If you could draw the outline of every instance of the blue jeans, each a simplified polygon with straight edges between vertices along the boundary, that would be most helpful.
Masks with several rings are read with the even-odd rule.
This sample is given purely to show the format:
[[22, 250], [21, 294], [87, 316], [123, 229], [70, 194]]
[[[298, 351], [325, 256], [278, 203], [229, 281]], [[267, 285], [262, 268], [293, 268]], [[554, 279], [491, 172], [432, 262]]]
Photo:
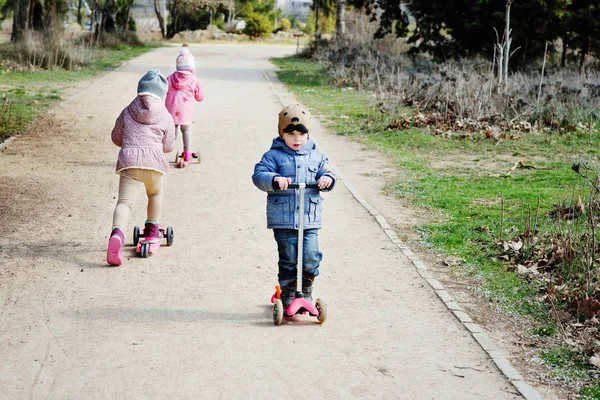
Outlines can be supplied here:
[[[285, 286], [291, 282], [296, 281], [297, 275], [298, 230], [290, 229], [273, 229], [275, 239], [277, 243], [279, 256], [279, 260], [278, 264], [279, 268], [278, 280], [281, 287]], [[318, 229], [309, 229], [304, 231], [303, 250], [303, 278], [312, 278], [319, 275], [319, 266], [322, 259], [322, 254], [319, 250], [318, 243]]]

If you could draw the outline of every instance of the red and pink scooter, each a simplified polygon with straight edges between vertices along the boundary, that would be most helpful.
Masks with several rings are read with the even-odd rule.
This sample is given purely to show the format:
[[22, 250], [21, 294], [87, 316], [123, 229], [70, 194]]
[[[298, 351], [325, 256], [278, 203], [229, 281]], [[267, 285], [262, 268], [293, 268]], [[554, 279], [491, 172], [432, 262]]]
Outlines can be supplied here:
[[309, 315], [317, 318], [318, 323], [323, 324], [326, 319], [326, 308], [321, 299], [317, 298], [314, 304], [304, 298], [302, 291], [303, 253], [304, 205], [305, 201], [304, 196], [304, 192], [305, 188], [314, 188], [318, 189], [317, 183], [290, 183], [287, 188], [299, 189], [299, 210], [298, 247], [297, 252], [298, 256], [297, 265], [297, 285], [295, 297], [292, 301], [288, 308], [284, 309], [282, 301], [280, 300], [281, 290], [279, 284], [275, 288], [275, 294], [272, 295], [271, 300], [273, 304], [273, 316], [274, 324], [278, 326], [282, 323], [284, 317], [290, 318], [296, 315]]
[[175, 162], [177, 167], [179, 168], [183, 168], [188, 166], [193, 160], [197, 160], [198, 165], [201, 161], [200, 154], [199, 152], [184, 152], [186, 151], [179, 153], [178, 151], [176, 154]]
[[159, 230], [161, 237], [156, 240], [147, 240], [144, 236], [144, 229], [140, 230], [139, 226], [135, 226], [133, 232], [133, 242], [136, 247], [136, 254], [143, 258], [146, 258], [155, 253], [161, 245], [162, 240], [166, 239], [167, 246], [171, 246], [174, 239], [174, 235], [172, 227], [163, 228], [159, 226]]

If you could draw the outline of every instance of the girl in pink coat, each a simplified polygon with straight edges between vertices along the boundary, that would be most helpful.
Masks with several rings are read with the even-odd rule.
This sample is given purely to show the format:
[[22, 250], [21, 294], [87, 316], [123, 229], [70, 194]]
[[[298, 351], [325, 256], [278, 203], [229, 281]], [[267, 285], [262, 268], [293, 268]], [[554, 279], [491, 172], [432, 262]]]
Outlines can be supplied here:
[[117, 119], [111, 135], [113, 143], [121, 148], [119, 152], [116, 171], [120, 176], [118, 199], [113, 216], [112, 230], [107, 251], [107, 264], [115, 266], [122, 265], [122, 256], [121, 252], [124, 241], [124, 234], [129, 215], [138, 193], [140, 186], [144, 184], [148, 196], [147, 215], [144, 232], [145, 240], [150, 242], [160, 240], [159, 219], [162, 202], [162, 177], [167, 172], [168, 164], [165, 154], [171, 152], [176, 135], [174, 121], [164, 105], [167, 88], [167, 79], [157, 70], [149, 70], [138, 83], [137, 96], [121, 113]]
[[195, 101], [200, 102], [205, 98], [200, 84], [193, 74], [195, 67], [195, 61], [185, 44], [176, 60], [176, 71], [168, 77], [168, 88], [165, 105], [167, 109], [173, 118], [175, 125], [180, 127], [183, 139], [183, 157], [186, 162], [192, 159], [191, 143], [191, 125], [193, 120], [193, 116]]

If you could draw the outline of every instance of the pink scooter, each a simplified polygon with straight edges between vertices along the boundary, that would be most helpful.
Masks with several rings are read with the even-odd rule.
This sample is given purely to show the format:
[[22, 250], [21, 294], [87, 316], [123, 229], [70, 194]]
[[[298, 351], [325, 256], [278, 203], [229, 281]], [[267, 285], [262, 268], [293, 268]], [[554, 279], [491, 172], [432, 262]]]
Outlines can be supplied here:
[[174, 235], [172, 227], [168, 227], [165, 229], [159, 226], [159, 229], [161, 236], [159, 240], [153, 241], [147, 241], [144, 236], [144, 230], [140, 230], [139, 226], [135, 226], [133, 232], [133, 242], [136, 247], [136, 254], [143, 258], [147, 258], [148, 257], [157, 251], [161, 244], [162, 239], [166, 239], [167, 246], [171, 246], [174, 239]]
[[[176, 165], [178, 168], [182, 168], [186, 167], [191, 163], [193, 159], [197, 160], [198, 164], [201, 162], [200, 155], [200, 153], [196, 152], [183, 152], [181, 153], [177, 152], [175, 161]], [[186, 154], [187, 156], [187, 162], [186, 159]]]
[[304, 188], [314, 188], [318, 189], [317, 183], [290, 183], [287, 188], [299, 189], [299, 210], [298, 247], [297, 251], [298, 255], [297, 266], [297, 285], [295, 297], [287, 309], [283, 309], [283, 304], [280, 299], [281, 289], [279, 285], [275, 286], [276, 292], [272, 296], [271, 301], [273, 304], [273, 316], [274, 324], [278, 326], [282, 323], [284, 317], [290, 318], [297, 314], [302, 315], [310, 314], [310, 316], [317, 317], [317, 321], [321, 324], [325, 322], [326, 318], [326, 308], [321, 299], [317, 298], [314, 304], [303, 298], [302, 289], [303, 256], [304, 202]]

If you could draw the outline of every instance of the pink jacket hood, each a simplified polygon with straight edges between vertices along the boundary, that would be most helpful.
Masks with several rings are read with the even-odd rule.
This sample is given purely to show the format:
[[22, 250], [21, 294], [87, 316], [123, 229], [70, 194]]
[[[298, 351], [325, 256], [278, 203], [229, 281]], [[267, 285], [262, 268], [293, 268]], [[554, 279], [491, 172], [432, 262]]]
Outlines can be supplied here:
[[186, 73], [179, 71], [177, 71], [171, 75], [171, 82], [174, 89], [181, 90], [187, 87], [194, 87], [196, 79], [193, 73]]
[[162, 105], [162, 101], [160, 99], [147, 95], [145, 96], [137, 96], [131, 104], [127, 108], [128, 111], [133, 119], [140, 124], [149, 125], [154, 125], [164, 117], [164, 111], [158, 104]]

